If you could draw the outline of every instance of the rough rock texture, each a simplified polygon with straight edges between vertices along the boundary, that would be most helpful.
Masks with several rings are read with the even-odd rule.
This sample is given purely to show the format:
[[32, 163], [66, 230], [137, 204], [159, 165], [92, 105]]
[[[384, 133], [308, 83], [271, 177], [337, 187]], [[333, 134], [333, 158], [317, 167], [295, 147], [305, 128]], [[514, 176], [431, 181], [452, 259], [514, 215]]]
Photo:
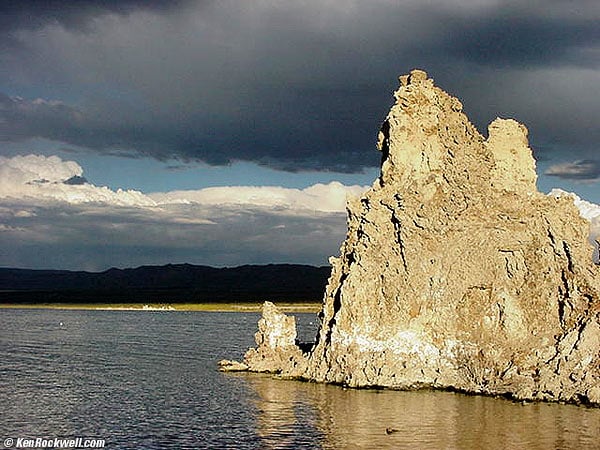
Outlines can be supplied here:
[[380, 130], [378, 146], [382, 153], [381, 176], [364, 196], [348, 203], [348, 233], [339, 258], [331, 258], [333, 268], [320, 315], [322, 323], [314, 348], [305, 355], [294, 343], [296, 326], [268, 305], [257, 334], [258, 349], [247, 352], [245, 362], [252, 371], [269, 371], [316, 381], [338, 383], [354, 387], [379, 386], [406, 389], [426, 387], [445, 388], [518, 398], [600, 404], [600, 268], [592, 263], [593, 248], [588, 241], [590, 223], [581, 218], [571, 199], [543, 195], [536, 190], [535, 162], [528, 144], [526, 127], [513, 120], [497, 119], [489, 126], [489, 136], [486, 140], [465, 117], [460, 101], [436, 87], [422, 70], [400, 77], [401, 86], [395, 93], [396, 101]]
[[262, 316], [258, 323], [259, 330], [255, 335], [256, 349], [249, 349], [244, 357], [244, 362], [252, 371], [263, 372], [276, 372], [285, 374], [292, 373], [300, 373], [306, 370], [306, 360], [296, 341], [296, 322], [294, 317], [287, 316], [279, 311], [277, 307], [271, 302], [264, 302]]

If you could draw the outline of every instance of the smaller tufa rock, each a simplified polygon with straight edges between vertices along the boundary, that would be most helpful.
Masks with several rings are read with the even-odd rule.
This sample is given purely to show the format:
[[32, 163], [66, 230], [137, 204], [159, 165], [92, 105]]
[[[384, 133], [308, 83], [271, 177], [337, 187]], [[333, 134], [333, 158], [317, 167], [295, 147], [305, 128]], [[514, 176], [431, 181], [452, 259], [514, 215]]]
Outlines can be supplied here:
[[261, 372], [284, 373], [289, 376], [297, 376], [305, 369], [306, 359], [300, 349], [296, 344], [296, 324], [295, 317], [285, 315], [272, 303], [267, 301], [263, 305], [262, 317], [257, 324], [259, 329], [255, 336], [257, 349], [249, 349], [244, 358], [244, 364], [252, 371]]
[[284, 348], [295, 345], [296, 335], [296, 326], [295, 317], [288, 316], [284, 314], [271, 302], [266, 301], [263, 305], [262, 316], [258, 323], [259, 330], [255, 335], [255, 341], [258, 346], [264, 345], [273, 349], [280, 348]]

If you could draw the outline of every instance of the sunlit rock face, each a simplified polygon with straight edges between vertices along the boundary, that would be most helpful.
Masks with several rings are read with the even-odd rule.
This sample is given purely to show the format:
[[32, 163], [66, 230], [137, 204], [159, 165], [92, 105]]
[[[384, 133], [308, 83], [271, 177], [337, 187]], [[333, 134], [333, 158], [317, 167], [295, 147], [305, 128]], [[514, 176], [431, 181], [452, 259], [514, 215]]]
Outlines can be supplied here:
[[315, 346], [306, 355], [293, 345], [288, 357], [260, 358], [260, 365], [247, 358], [250, 370], [279, 372], [284, 375], [357, 387], [378, 386], [406, 389], [425, 387], [448, 388], [488, 394], [504, 394], [520, 399], [600, 403], [600, 269], [592, 261], [593, 248], [588, 240], [590, 223], [581, 217], [571, 198], [542, 195], [536, 188], [535, 162], [528, 144], [526, 127], [510, 119], [497, 119], [490, 124], [486, 140], [468, 120], [459, 101], [437, 87], [424, 71], [416, 70], [400, 78], [400, 87], [394, 94], [396, 100], [380, 130], [378, 146], [382, 153], [381, 174], [368, 192], [348, 204], [348, 232], [339, 257], [330, 259], [333, 267], [320, 316], [322, 322]]
[[272, 302], [264, 302], [262, 316], [258, 323], [258, 330], [255, 336], [256, 348], [248, 350], [244, 357], [244, 362], [252, 371], [263, 372], [277, 372], [285, 374], [299, 374], [304, 372], [306, 368], [306, 358], [297, 345], [296, 323], [295, 318], [283, 314]]

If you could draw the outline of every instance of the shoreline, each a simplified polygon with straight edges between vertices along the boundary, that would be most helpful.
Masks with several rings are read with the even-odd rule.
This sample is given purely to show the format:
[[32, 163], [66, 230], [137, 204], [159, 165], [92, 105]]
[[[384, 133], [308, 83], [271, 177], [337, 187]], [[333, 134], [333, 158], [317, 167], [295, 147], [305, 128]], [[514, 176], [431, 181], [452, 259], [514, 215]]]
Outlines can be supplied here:
[[[111, 303], [82, 303], [78, 304], [60, 303], [38, 303], [24, 304], [12, 303], [0, 304], [0, 309], [31, 309], [76, 310], [121, 311], [175, 312], [180, 311], [221, 312], [239, 312], [260, 313], [262, 310], [262, 303], [241, 303], [229, 302], [227, 303], [151, 303], [145, 304]], [[322, 304], [313, 302], [302, 302], [296, 303], [282, 302], [276, 304], [279, 309], [288, 313], [318, 313], [321, 308]]]

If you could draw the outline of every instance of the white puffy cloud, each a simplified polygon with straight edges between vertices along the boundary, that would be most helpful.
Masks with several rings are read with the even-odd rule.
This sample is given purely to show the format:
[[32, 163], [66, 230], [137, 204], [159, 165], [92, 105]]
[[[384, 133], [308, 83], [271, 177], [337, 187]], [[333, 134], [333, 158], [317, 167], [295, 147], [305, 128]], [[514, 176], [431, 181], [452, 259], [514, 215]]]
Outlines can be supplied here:
[[338, 182], [318, 184], [302, 189], [293, 189], [274, 186], [233, 186], [147, 194], [132, 190], [114, 190], [89, 184], [64, 184], [73, 177], [83, 177], [83, 170], [77, 163], [54, 157], [29, 155], [0, 159], [0, 246], [4, 249], [0, 266], [99, 270], [112, 266], [122, 267], [173, 262], [185, 262], [214, 265], [237, 265], [247, 263], [293, 262], [316, 264], [325, 264], [329, 256], [336, 253], [345, 232], [345, 204], [347, 195], [360, 195], [367, 187], [345, 186]]
[[26, 156], [17, 156], [10, 158], [0, 157], [0, 181], [2, 189], [11, 184], [18, 185], [43, 180], [50, 182], [61, 182], [75, 176], [82, 176], [83, 170], [75, 161], [62, 161], [59, 157], [55, 156], [28, 155]]
[[242, 186], [214, 187], [189, 191], [175, 191], [164, 193], [155, 193], [148, 195], [159, 204], [189, 204], [243, 206], [249, 206], [271, 208], [281, 208], [288, 210], [304, 211], [309, 210], [334, 213], [344, 211], [347, 197], [361, 195], [367, 188], [363, 186], [347, 186], [335, 181], [328, 184], [318, 184], [302, 189], [295, 189], [272, 186]]
[[97, 202], [123, 206], [151, 206], [155, 203], [140, 192], [132, 190], [121, 190], [113, 191], [106, 187], [99, 187], [86, 183], [74, 185], [67, 183], [75, 177], [79, 177], [83, 183], [83, 169], [75, 161], [64, 161], [57, 156], [27, 155], [28, 156], [0, 157], [0, 198], [6, 198], [23, 199], [30, 203], [35, 200], [39, 202], [54, 200], [73, 204]]
[[112, 190], [107, 187], [100, 187], [88, 183], [72, 184], [67, 181], [77, 176], [83, 181], [83, 170], [75, 161], [64, 161], [56, 156], [27, 155], [10, 158], [0, 157], [0, 198], [28, 199], [28, 202], [56, 200], [72, 204], [91, 203], [99, 203], [116, 206], [151, 207], [182, 204], [194, 205], [263, 208], [275, 208], [302, 211], [308, 210], [335, 213], [344, 211], [348, 195], [357, 196], [366, 190], [365, 186], [347, 186], [335, 181], [328, 184], [316, 184], [303, 189], [286, 188], [277, 186], [236, 186], [214, 187], [197, 190], [176, 191], [145, 194], [135, 190]]

